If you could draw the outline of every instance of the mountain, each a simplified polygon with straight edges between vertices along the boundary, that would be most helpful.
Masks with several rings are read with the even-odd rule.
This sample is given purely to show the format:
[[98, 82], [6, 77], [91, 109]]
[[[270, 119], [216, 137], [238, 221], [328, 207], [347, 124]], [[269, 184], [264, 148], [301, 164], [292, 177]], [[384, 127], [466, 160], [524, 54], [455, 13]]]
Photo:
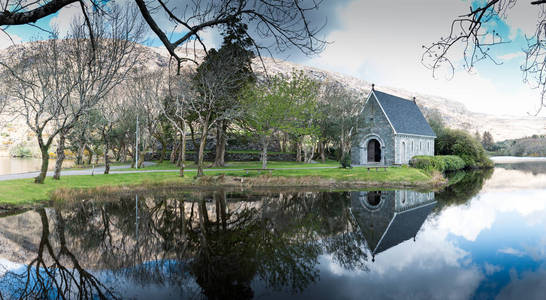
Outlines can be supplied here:
[[[440, 113], [448, 127], [467, 130], [471, 133], [489, 131], [493, 136], [495, 141], [525, 137], [526, 136], [546, 134], [546, 118], [528, 116], [524, 117], [496, 116], [469, 111], [463, 104], [453, 99], [430, 95], [425, 95], [393, 87], [375, 85], [376, 89], [409, 99], [416, 97], [417, 103], [425, 115], [436, 110]], [[362, 102], [364, 102], [371, 89], [371, 83], [352, 76], [302, 65], [291, 62], [264, 57], [263, 61], [255, 58], [253, 69], [262, 77], [264, 73], [264, 66], [268, 74], [275, 74], [280, 73], [287, 74], [295, 70], [302, 70], [309, 76], [318, 80], [337, 80], [347, 87], [362, 95]], [[22, 119], [3, 115], [0, 119], [0, 157], [6, 154], [20, 144], [32, 144], [34, 140], [33, 135], [26, 127]], [[139, 68], [154, 70], [167, 68], [174, 63], [165, 49], [145, 46], [140, 46], [141, 54]], [[205, 54], [204, 50], [195, 50], [190, 47], [183, 47], [178, 50], [180, 56], [191, 58], [198, 62], [202, 61]], [[21, 51], [20, 46], [13, 46], [6, 49], [0, 50], [0, 60], [8, 60], [14, 51]], [[196, 63], [188, 62], [184, 64], [184, 68], [196, 67]]]
[[[546, 117], [542, 117], [524, 116], [520, 117], [512, 116], [498, 116], [481, 113], [473, 112], [469, 110], [461, 103], [455, 100], [439, 96], [421, 94], [393, 87], [375, 85], [376, 89], [382, 91], [408, 99], [416, 98], [416, 102], [425, 115], [434, 111], [439, 112], [448, 127], [465, 130], [471, 133], [488, 131], [492, 134], [495, 141], [524, 137], [536, 134], [539, 135], [546, 133]], [[352, 76], [324, 70], [280, 60], [273, 60], [269, 58], [263, 58], [268, 72], [273, 73], [288, 73], [294, 70], [302, 70], [309, 76], [321, 80], [335, 80], [341, 82], [347, 87], [368, 96], [371, 89], [371, 83]], [[257, 62], [256, 64], [259, 70], [264, 70]]]

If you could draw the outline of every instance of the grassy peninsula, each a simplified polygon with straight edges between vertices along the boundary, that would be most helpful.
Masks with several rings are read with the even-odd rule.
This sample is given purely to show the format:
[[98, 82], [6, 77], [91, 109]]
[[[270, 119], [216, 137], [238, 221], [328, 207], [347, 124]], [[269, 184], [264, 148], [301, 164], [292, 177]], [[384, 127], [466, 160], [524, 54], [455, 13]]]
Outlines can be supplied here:
[[245, 168], [259, 168], [259, 162], [246, 162], [242, 163], [232, 163], [224, 169], [211, 169], [205, 170], [205, 177], [195, 178], [195, 169], [187, 169], [185, 178], [179, 177], [175, 166], [169, 163], [160, 164], [141, 169], [148, 172], [132, 173], [130, 168], [116, 174], [96, 175], [62, 176], [60, 180], [54, 180], [48, 177], [44, 184], [34, 184], [32, 179], [23, 179], [0, 181], [0, 206], [27, 205], [47, 201], [55, 191], [70, 189], [86, 189], [106, 187], [135, 187], [139, 185], [162, 185], [201, 188], [210, 188], [226, 186], [235, 186], [244, 188], [285, 186], [290, 187], [311, 187], [324, 189], [341, 188], [387, 187], [394, 188], [420, 188], [431, 189], [445, 184], [445, 179], [438, 173], [430, 173], [419, 169], [404, 167], [395, 167], [377, 171], [373, 169], [369, 171], [364, 167], [355, 167], [351, 169], [338, 168], [336, 162], [328, 162], [324, 164], [307, 164], [284, 162], [272, 162], [269, 167], [274, 169], [271, 173], [254, 171], [245, 172]]

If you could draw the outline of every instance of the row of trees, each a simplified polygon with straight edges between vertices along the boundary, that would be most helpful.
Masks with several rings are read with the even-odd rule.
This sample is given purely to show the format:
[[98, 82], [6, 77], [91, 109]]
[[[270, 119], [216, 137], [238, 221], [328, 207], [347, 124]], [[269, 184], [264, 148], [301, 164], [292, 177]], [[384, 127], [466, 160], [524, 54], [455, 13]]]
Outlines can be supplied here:
[[[152, 70], [140, 61], [144, 48], [138, 44], [142, 36], [142, 24], [136, 21], [135, 11], [114, 6], [108, 14], [91, 14], [87, 20], [75, 21], [69, 33], [62, 38], [55, 35], [49, 40], [25, 44], [10, 49], [11, 63], [3, 63], [3, 93], [10, 99], [9, 112], [21, 116], [36, 136], [42, 159], [41, 171], [35, 182], [44, 183], [52, 146], [57, 143], [56, 152], [55, 179], [59, 179], [66, 148], [76, 154], [76, 163], [83, 163], [84, 153], [88, 153], [88, 162], [101, 156], [105, 164], [105, 173], [109, 174], [111, 158], [124, 162], [128, 155], [137, 167], [143, 162], [143, 156], [137, 153], [144, 148], [155, 150], [161, 144], [161, 160], [165, 159], [166, 149], [173, 144], [170, 160], [180, 165], [180, 175], [184, 177], [186, 143], [189, 136], [197, 152], [198, 177], [203, 175], [205, 148], [210, 133], [216, 135], [216, 153], [213, 165], [223, 166], [228, 132], [258, 136], [262, 146], [262, 167], [267, 168], [267, 148], [274, 136], [285, 138], [284, 149], [289, 144], [295, 148], [299, 160], [311, 161], [318, 151], [323, 161], [328, 145], [337, 145], [343, 154], [349, 151], [351, 135], [356, 127], [358, 108], [363, 98], [337, 82], [320, 83], [301, 72], [294, 72], [289, 76], [281, 75], [258, 77], [252, 69], [253, 43], [247, 34], [248, 26], [237, 18], [225, 24], [222, 33], [224, 40], [219, 50], [211, 49], [197, 68], [176, 65]], [[137, 147], [139, 139], [143, 142]]]

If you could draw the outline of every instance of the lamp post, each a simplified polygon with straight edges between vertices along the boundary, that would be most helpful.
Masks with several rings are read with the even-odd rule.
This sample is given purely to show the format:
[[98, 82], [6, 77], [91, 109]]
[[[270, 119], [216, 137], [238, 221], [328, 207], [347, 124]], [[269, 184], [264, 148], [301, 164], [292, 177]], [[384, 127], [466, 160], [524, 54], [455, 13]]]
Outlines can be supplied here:
[[138, 169], [139, 157], [138, 159], [139, 153], [139, 117], [137, 112], [136, 125], [136, 129], [135, 133], [136, 137], [135, 154], [135, 168]]

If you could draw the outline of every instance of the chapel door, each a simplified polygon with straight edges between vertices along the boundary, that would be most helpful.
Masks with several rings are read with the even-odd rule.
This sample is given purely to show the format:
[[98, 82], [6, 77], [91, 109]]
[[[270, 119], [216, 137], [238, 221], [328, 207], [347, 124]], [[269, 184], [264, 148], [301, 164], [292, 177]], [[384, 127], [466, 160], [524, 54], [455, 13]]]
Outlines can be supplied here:
[[368, 143], [367, 148], [367, 159], [369, 163], [373, 163], [380, 162], [381, 160], [381, 150], [379, 141], [375, 139], [371, 139]]

